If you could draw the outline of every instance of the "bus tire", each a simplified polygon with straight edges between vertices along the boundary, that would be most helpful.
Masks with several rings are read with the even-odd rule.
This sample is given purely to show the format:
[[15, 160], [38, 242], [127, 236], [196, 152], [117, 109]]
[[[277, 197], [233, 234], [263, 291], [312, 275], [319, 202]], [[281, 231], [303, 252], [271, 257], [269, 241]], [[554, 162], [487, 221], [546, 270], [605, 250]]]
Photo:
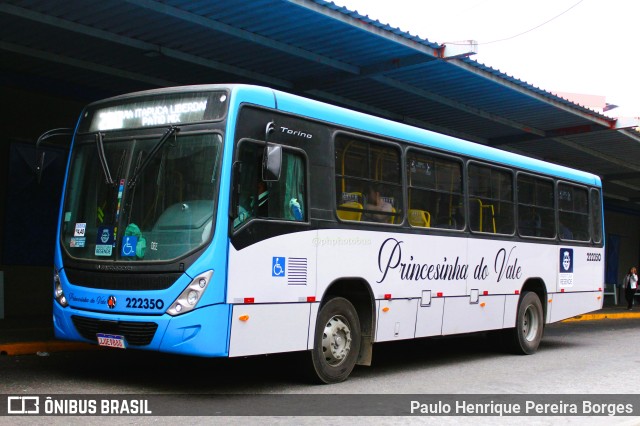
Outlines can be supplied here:
[[544, 325], [544, 321], [542, 305], [538, 295], [534, 292], [524, 292], [521, 297], [518, 308], [516, 320], [516, 327], [505, 331], [508, 333], [506, 341], [507, 345], [507, 349], [516, 354], [530, 355], [536, 352], [543, 336]]
[[325, 384], [342, 382], [347, 379], [354, 367], [359, 353], [361, 341], [361, 331], [359, 319], [356, 311], [352, 304], [347, 299], [340, 297], [330, 299], [321, 308], [317, 317], [315, 330], [314, 345], [311, 353], [312, 369], [316, 379]]

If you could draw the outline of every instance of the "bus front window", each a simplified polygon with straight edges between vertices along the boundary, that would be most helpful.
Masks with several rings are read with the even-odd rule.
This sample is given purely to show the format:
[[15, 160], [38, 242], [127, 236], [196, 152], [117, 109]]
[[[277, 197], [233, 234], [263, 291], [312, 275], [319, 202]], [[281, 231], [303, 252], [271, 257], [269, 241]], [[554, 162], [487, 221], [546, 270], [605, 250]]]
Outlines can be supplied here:
[[108, 182], [96, 151], [98, 144], [89, 142], [78, 144], [73, 155], [64, 210], [64, 225], [61, 236], [63, 245], [69, 255], [75, 258], [105, 261], [164, 261], [179, 258], [208, 242], [213, 232], [222, 139], [218, 134], [179, 135], [173, 131], [162, 143], [158, 143], [158, 138], [120, 139], [104, 137], [104, 160], [113, 178], [113, 183]]

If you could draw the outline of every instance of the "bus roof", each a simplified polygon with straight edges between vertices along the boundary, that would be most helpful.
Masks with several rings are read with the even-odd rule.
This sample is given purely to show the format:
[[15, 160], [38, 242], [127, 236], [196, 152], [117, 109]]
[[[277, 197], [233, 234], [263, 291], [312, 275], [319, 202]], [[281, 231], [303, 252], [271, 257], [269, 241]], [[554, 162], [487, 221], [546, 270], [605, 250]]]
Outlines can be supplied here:
[[361, 131], [417, 144], [436, 149], [477, 159], [569, 180], [589, 185], [601, 187], [601, 179], [597, 175], [513, 153], [446, 135], [373, 116], [261, 86], [237, 84], [212, 84], [162, 88], [127, 94], [94, 103], [90, 106], [104, 102], [123, 101], [131, 97], [148, 96], [191, 91], [206, 91], [226, 89], [232, 91], [237, 104], [245, 102], [258, 104], [262, 106], [273, 107], [281, 111], [337, 125], [357, 131]]
[[277, 100], [277, 109], [283, 111], [337, 124], [351, 129], [363, 131], [419, 144], [423, 146], [517, 168], [599, 187], [601, 186], [601, 179], [597, 175], [513, 153], [446, 135], [373, 116], [274, 90]]

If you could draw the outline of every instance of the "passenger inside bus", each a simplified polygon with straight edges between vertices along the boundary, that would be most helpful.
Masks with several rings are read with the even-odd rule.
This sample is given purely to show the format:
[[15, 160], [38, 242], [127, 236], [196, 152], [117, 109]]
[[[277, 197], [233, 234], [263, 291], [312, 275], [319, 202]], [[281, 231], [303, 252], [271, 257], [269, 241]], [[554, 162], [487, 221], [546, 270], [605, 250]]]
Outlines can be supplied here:
[[[393, 206], [381, 196], [379, 184], [373, 183], [368, 187], [367, 195], [368, 195], [365, 206], [365, 220], [379, 222], [383, 223], [388, 222], [392, 223], [394, 210]], [[381, 212], [381, 214], [374, 213], [376, 212]]]
[[238, 215], [234, 222], [234, 227], [236, 227], [254, 215], [254, 212], [257, 212], [257, 216], [262, 217], [269, 217], [269, 191], [266, 182], [259, 180], [257, 186], [257, 205], [255, 201], [256, 195], [251, 195], [245, 199], [244, 206], [242, 202], [238, 206]]

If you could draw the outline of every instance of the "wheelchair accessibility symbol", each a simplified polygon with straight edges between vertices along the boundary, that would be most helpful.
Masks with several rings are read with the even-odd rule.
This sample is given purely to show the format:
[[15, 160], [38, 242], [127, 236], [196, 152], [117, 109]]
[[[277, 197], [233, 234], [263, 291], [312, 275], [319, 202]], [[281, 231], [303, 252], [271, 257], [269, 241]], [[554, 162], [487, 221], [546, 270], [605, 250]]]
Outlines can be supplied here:
[[121, 256], [126, 257], [134, 257], [136, 254], [136, 249], [138, 238], [135, 236], [125, 236], [123, 239], [121, 251]]
[[272, 264], [272, 276], [275, 277], [284, 277], [285, 275], [285, 257], [273, 257]]

